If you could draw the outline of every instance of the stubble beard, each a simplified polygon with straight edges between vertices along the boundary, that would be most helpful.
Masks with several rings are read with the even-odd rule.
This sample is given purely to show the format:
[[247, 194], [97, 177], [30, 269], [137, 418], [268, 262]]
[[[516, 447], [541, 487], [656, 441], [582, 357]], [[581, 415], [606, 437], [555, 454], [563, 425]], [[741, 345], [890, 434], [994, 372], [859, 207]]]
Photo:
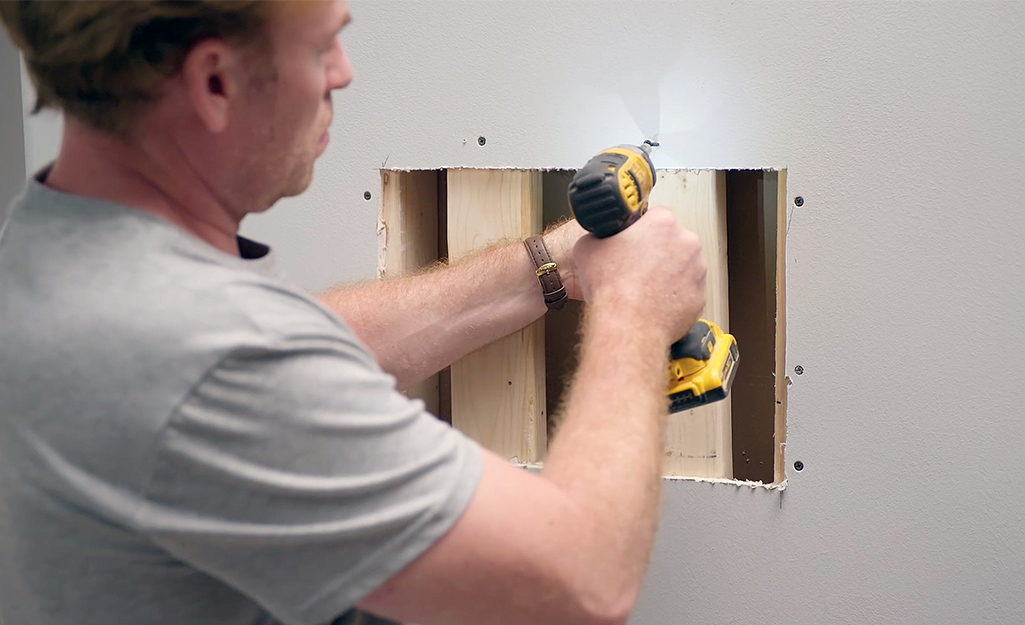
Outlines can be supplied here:
[[316, 136], [313, 143], [300, 146], [295, 155], [291, 171], [281, 197], [289, 197], [298, 195], [305, 191], [312, 184], [313, 173], [315, 162], [323, 154], [318, 149], [320, 138], [329, 130], [331, 122], [331, 116], [327, 122]]
[[290, 197], [299, 195], [308, 189], [312, 181], [314, 165], [317, 156], [315, 148], [308, 150], [303, 150], [297, 155], [293, 166], [284, 186], [282, 193], [279, 197]]

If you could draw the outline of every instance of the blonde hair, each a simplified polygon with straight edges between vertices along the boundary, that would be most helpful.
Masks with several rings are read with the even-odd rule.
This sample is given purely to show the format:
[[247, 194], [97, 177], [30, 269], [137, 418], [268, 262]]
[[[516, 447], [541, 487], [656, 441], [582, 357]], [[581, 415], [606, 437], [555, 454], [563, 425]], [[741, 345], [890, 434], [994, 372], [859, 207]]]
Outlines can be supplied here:
[[116, 1], [68, 0], [62, 1], [19, 0], [0, 2], [0, 17], [15, 45], [21, 49], [38, 95], [33, 113], [47, 107], [56, 108], [97, 129], [120, 135], [126, 134], [139, 113], [155, 98], [158, 84], [179, 71], [189, 50], [200, 41], [214, 37], [242, 47], [268, 47], [267, 27], [274, 2], [232, 0], [212, 1], [152, 0]]

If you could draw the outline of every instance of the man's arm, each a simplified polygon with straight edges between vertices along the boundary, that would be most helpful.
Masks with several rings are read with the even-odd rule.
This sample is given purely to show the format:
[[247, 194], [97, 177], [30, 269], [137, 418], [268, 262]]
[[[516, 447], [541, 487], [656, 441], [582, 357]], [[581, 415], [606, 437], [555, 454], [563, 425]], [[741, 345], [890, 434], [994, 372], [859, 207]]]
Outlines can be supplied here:
[[475, 497], [453, 529], [433, 547], [359, 604], [361, 608], [390, 618], [426, 624], [504, 624], [621, 623], [626, 620], [639, 591], [656, 527], [663, 434], [666, 419], [665, 372], [668, 345], [693, 323], [704, 304], [704, 263], [696, 237], [682, 230], [665, 209], [654, 209], [629, 229], [609, 240], [582, 239], [576, 250], [581, 285], [588, 303], [581, 357], [559, 431], [540, 475], [528, 474], [488, 452]]
[[[345, 320], [353, 331], [375, 356], [384, 370], [396, 377], [398, 388], [405, 388], [428, 377], [465, 355], [529, 324], [542, 316], [546, 309], [533, 264], [521, 241], [504, 243], [448, 266], [441, 266], [425, 273], [330, 291], [321, 296], [320, 300]], [[580, 298], [570, 250], [584, 232], [574, 220], [545, 233], [546, 246], [556, 263], [570, 297]]]

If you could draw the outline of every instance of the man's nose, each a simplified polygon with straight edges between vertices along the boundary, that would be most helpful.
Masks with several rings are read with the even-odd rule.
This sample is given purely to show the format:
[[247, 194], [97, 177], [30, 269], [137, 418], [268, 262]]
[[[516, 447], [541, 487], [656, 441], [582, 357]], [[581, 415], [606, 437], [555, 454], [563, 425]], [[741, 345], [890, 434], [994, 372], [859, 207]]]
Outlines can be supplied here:
[[336, 38], [334, 48], [332, 51], [328, 75], [328, 89], [331, 90], [343, 88], [350, 84], [353, 78], [353, 68], [341, 44], [340, 39]]

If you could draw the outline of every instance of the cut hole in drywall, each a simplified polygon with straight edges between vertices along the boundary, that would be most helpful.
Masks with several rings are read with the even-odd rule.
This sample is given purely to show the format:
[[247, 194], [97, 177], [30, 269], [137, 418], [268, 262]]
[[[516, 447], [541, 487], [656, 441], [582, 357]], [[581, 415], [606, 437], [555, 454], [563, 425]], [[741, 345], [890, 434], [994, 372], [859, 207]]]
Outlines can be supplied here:
[[732, 170], [726, 172], [730, 328], [740, 345], [741, 359], [732, 391], [733, 463], [735, 478], [769, 483], [783, 480], [783, 443], [785, 435], [784, 298], [783, 246], [786, 234], [778, 229], [785, 210], [785, 171]]
[[[724, 171], [660, 171], [651, 202], [669, 206], [683, 223], [701, 236], [709, 267], [709, 302], [705, 315], [736, 336], [742, 355], [733, 388], [727, 401], [670, 416], [664, 473], [670, 476], [729, 478], [770, 483], [783, 480], [783, 441], [785, 434], [785, 386], [775, 381], [784, 379], [783, 233], [778, 228], [785, 205], [785, 172], [753, 170]], [[382, 177], [381, 276], [388, 277], [419, 269], [448, 256], [450, 234], [459, 235], [458, 248], [490, 244], [488, 236], [466, 231], [475, 228], [494, 233], [488, 220], [523, 220], [533, 210], [532, 222], [521, 222], [522, 234], [537, 232], [570, 216], [565, 193], [574, 171], [462, 170], [384, 171]], [[526, 462], [542, 461], [547, 439], [557, 435], [559, 410], [576, 363], [582, 303], [570, 301], [562, 310], [550, 312], [538, 326], [504, 349], [525, 350], [537, 355], [519, 359], [515, 373], [495, 381], [493, 402], [475, 400], [476, 414], [452, 416], [466, 410], [464, 381], [455, 384], [448, 369], [409, 392], [424, 399], [429, 409], [511, 459]], [[485, 362], [504, 367], [507, 359], [494, 353]], [[506, 409], [508, 400], [531, 413], [525, 416]], [[463, 206], [453, 217], [461, 223], [449, 222], [450, 203]], [[465, 211], [466, 201], [490, 212]], [[482, 385], [475, 381], [472, 392], [480, 394]], [[450, 179], [458, 186], [453, 199]]]

